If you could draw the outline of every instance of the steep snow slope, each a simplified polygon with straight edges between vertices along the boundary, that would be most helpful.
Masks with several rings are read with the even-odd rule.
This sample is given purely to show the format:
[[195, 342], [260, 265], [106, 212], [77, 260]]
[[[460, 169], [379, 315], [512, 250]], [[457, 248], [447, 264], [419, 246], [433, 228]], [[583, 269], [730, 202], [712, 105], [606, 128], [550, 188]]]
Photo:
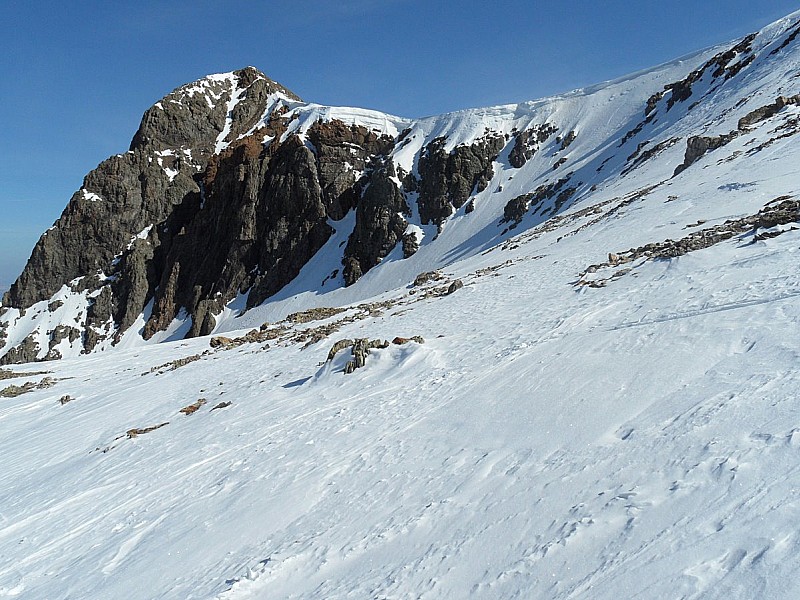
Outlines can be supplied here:
[[[247, 137], [268, 123], [277, 108], [286, 109], [289, 126], [280, 139], [305, 132], [318, 121], [340, 121], [396, 138], [405, 130], [405, 136], [390, 157], [398, 168], [416, 175], [419, 158], [436, 138], [445, 137], [445, 151], [471, 144], [488, 134], [505, 136], [506, 144], [494, 165], [494, 176], [485, 191], [471, 194], [476, 209], [466, 219], [464, 206], [445, 225], [445, 232], [437, 237], [437, 226], [420, 222], [415, 192], [405, 191], [412, 213], [408, 230], [417, 231], [423, 251], [399, 264], [402, 253], [399, 245], [366, 280], [344, 290], [342, 271], [343, 246], [354, 229], [354, 210], [342, 221], [328, 221], [337, 232], [297, 279], [271, 299], [269, 313], [282, 310], [282, 299], [291, 298], [292, 306], [311, 306], [334, 302], [355, 302], [411, 281], [418, 272], [446, 265], [496, 244], [507, 236], [498, 224], [508, 200], [574, 173], [583, 194], [599, 182], [613, 181], [620, 172], [613, 161], [603, 173], [594, 172], [601, 149], [621, 163], [636, 145], [638, 138], [617, 149], [618, 140], [639, 121], [646, 100], [666, 84], [677, 80], [721, 50], [722, 46], [635, 75], [554, 98], [519, 104], [463, 111], [415, 121], [363, 109], [328, 107], [296, 101], [279, 92], [268, 97], [262, 119], [238, 137]], [[37, 359], [79, 356], [86, 346], [83, 335], [61, 340], [51, 334], [58, 325], [83, 326], [100, 291], [82, 289], [78, 281], [68, 282], [48, 300], [39, 302], [25, 311], [12, 308], [0, 317], [0, 327], [7, 323], [6, 347], [0, 347], [0, 357], [25, 341], [38, 345]], [[512, 133], [548, 125], [552, 132], [522, 169], [512, 168], [507, 157], [516, 144]], [[122, 346], [149, 344], [184, 336], [191, 324], [184, 312], [165, 332], [160, 332], [146, 342], [141, 337], [150, 314], [146, 309], [135, 325], [125, 332]], [[178, 90], [181, 94], [202, 93], [209, 106], [220, 99], [211, 92], [232, 79], [231, 74], [215, 75]], [[113, 319], [95, 328], [100, 340], [94, 348], [104, 351], [120, 343]], [[229, 93], [227, 129], [222, 132], [216, 148], [218, 153], [226, 147], [230, 121], [240, 90], [234, 84]], [[218, 320], [216, 332], [242, 326], [225, 318], [239, 313], [236, 301]], [[128, 250], [137, 238], [146, 240], [148, 229], [131, 233]], [[566, 152], [559, 149], [570, 131], [577, 136]], [[184, 149], [157, 150], [158, 156], [184, 153]], [[99, 271], [97, 281], [114, 279]], [[558, 159], [567, 161], [554, 169]]]
[[[414, 257], [391, 254], [350, 288], [320, 283], [337, 265], [352, 222], [337, 222], [337, 234], [276, 299], [239, 316], [236, 304], [229, 306], [217, 328], [232, 339], [270, 320], [264, 331], [211, 350], [208, 337], [140, 347], [132, 332], [113, 352], [13, 369], [22, 376], [0, 381], [3, 395], [0, 408], [0, 596], [31, 598], [666, 598], [789, 598], [799, 596], [797, 552], [800, 358], [800, 219], [796, 203], [800, 181], [796, 125], [800, 107], [790, 104], [740, 131], [739, 120], [758, 108], [799, 93], [800, 57], [792, 42], [771, 55], [792, 33], [797, 14], [752, 39], [752, 62], [723, 83], [706, 71], [692, 83], [692, 98], [668, 108], [669, 94], [655, 101], [654, 118], [620, 146], [620, 139], [645, 119], [644, 104], [662, 85], [682, 78], [718, 51], [622, 81], [539, 103], [460, 113], [416, 122], [396, 161], [413, 169], [423, 141], [447, 133], [453, 145], [480, 135], [482, 125], [509, 133], [534, 121], [577, 132], [566, 163], [553, 170], [556, 140], [517, 170], [501, 152], [490, 186], [475, 196], [475, 211], [458, 210], [441, 229], [416, 223], [427, 235]], [[516, 228], [498, 224], [508, 200], [568, 174], [579, 191], [557, 214], [544, 214], [554, 199], [527, 211]], [[414, 335], [426, 340], [372, 350], [364, 367], [344, 375], [347, 350], [326, 361], [332, 342], [346, 338], [390, 339]], [[714, 136], [741, 131], [674, 177], [691, 136]], [[778, 224], [763, 216], [738, 226], [735, 222], [768, 206], [787, 206]], [[638, 165], [631, 156], [643, 141], [662, 150]], [[704, 241], [676, 252], [660, 242], [693, 236]], [[442, 279], [411, 285], [418, 272], [442, 267]], [[321, 312], [285, 317], [313, 306], [345, 307], [341, 313]], [[653, 245], [628, 262], [627, 249]], [[465, 287], [444, 293], [455, 278]]]

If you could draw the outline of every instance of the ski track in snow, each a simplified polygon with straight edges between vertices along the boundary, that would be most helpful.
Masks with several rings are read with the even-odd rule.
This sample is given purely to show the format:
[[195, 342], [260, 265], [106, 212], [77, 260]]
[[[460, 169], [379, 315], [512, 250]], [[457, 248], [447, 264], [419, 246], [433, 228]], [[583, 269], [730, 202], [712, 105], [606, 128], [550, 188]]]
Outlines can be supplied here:
[[[342, 221], [331, 241], [275, 300], [243, 315], [230, 306], [218, 329], [231, 335], [304, 308], [403, 297], [397, 304], [308, 347], [274, 341], [215, 352], [171, 371], [151, 368], [208, 350], [208, 337], [140, 347], [129, 341], [111, 352], [13, 368], [18, 372], [46, 371], [56, 384], [0, 401], [0, 597], [55, 599], [95, 598], [241, 600], [268, 598], [543, 598], [799, 598], [800, 506], [800, 334], [800, 230], [757, 242], [743, 235], [675, 259], [643, 262], [602, 289], [575, 286], [579, 272], [626, 248], [682, 236], [702, 218], [708, 225], [757, 211], [773, 197], [798, 193], [798, 171], [789, 158], [797, 153], [794, 137], [780, 141], [744, 162], [719, 160], [765, 136], [773, 122], [704, 157], [674, 180], [668, 177], [683, 158], [683, 144], [580, 200], [564, 214], [613, 200], [601, 210], [546, 232], [530, 220], [505, 235], [496, 225], [505, 202], [531, 184], [518, 170], [500, 169], [469, 218], [461, 211], [410, 260], [386, 259], [351, 288], [328, 289], [318, 281], [338, 266], [350, 221]], [[579, 113], [570, 113], [588, 93], [603, 101], [623, 92], [642, 98], [683, 66], [675, 65], [542, 104], [580, 131], [572, 149], [586, 172], [596, 172], [606, 152]], [[322, 365], [334, 340], [422, 335], [426, 341], [372, 351], [364, 368], [344, 376], [347, 351]], [[453, 295], [425, 299], [405, 286], [417, 273], [434, 267], [466, 284]], [[767, 64], [742, 94], [780, 81]], [[434, 135], [449, 123], [434, 118], [417, 123], [424, 136]], [[458, 141], [475, 133], [456, 125], [475, 116], [465, 112], [449, 122]], [[669, 135], [689, 135], [703, 120], [690, 115]], [[629, 117], [606, 112], [594, 117], [612, 129]], [[658, 188], [625, 205], [622, 198], [660, 180]], [[42, 381], [44, 374], [0, 381], [0, 386]], [[489, 121], [518, 107], [502, 107], [486, 113]], [[206, 401], [191, 415], [178, 412], [202, 398]], [[162, 426], [130, 437], [127, 431]], [[540, 169], [539, 156], [523, 169]], [[800, 64], [794, 53], [786, 69]]]

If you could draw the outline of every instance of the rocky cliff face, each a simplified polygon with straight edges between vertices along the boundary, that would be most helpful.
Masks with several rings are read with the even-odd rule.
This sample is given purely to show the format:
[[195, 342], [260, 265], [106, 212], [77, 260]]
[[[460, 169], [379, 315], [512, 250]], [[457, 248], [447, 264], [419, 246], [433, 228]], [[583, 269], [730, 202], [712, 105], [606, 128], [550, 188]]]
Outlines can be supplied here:
[[[258, 305], [289, 283], [329, 239], [333, 223], [355, 210], [355, 227], [343, 252], [341, 278], [349, 286], [390, 252], [403, 238], [411, 211], [391, 157], [398, 136], [335, 119], [319, 119], [298, 129], [298, 115], [286, 115], [299, 98], [252, 67], [228, 74], [212, 76], [177, 89], [147, 110], [127, 152], [108, 159], [91, 172], [53, 227], [40, 238], [23, 273], [3, 298], [3, 308], [17, 308], [21, 313], [67, 287], [73, 292], [86, 294], [87, 303], [75, 328], [85, 353], [107, 338], [116, 341], [141, 317], [145, 320], [141, 335], [146, 340], [167, 329], [176, 317], [191, 318], [187, 336], [206, 335], [214, 329], [216, 316], [230, 300], [247, 293], [247, 307]], [[492, 175], [490, 163], [504, 143], [497, 138], [446, 154], [438, 141], [432, 144], [426, 166], [431, 175], [422, 177], [425, 219], [439, 221], [464, 202], [476, 184]], [[43, 346], [33, 334], [0, 361], [15, 362], [60, 357], [52, 351], [42, 357]], [[60, 332], [47, 332], [53, 348], [65, 338]]]
[[[339, 109], [309, 104], [253, 68], [208, 77], [176, 89], [147, 110], [127, 152], [109, 158], [88, 174], [53, 227], [42, 235], [21, 275], [4, 297], [0, 311], [0, 363], [46, 360], [114, 345], [132, 331], [141, 339], [158, 341], [169, 335], [198, 336], [214, 332], [220, 313], [235, 299], [247, 310], [260, 305], [291, 283], [324, 247], [333, 258], [324, 279], [338, 289], [351, 286], [386, 259], [404, 261], [417, 273], [441, 266], [450, 257], [472, 252], [550, 219], [594, 193], [642, 176], [641, 190], [654, 190], [713, 153], [719, 162], [738, 160], [800, 131], [795, 114], [800, 97], [796, 77], [785, 77], [780, 85], [763, 84], [774, 63], [793, 54], [799, 25], [789, 21], [765, 33], [625, 81], [540, 102], [469, 111], [414, 121], [362, 109]], [[420, 249], [429, 244], [440, 244], [437, 262]], [[624, 201], [629, 203], [649, 192], [637, 192]], [[469, 238], [480, 230], [480, 244]], [[755, 139], [768, 126], [769, 136]]]

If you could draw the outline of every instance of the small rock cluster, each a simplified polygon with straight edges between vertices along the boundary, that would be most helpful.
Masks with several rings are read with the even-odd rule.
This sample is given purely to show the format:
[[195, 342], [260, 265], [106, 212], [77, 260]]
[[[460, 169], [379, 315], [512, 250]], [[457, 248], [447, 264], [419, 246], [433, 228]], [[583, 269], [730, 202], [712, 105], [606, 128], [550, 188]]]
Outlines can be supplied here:
[[151, 432], [165, 426], [169, 424], [169, 422], [165, 422], [160, 424], [143, 428], [133, 428], [126, 431], [126, 434], [129, 439]]
[[156, 373], [161, 374], [165, 372], [172, 371], [191, 363], [199, 360], [204, 356], [210, 352], [206, 350], [204, 353], [200, 353], [182, 358], [174, 360], [164, 364], [152, 367], [148, 372], [141, 374], [145, 375], [149, 373]]
[[[350, 348], [353, 359], [347, 362], [343, 371], [345, 374], [349, 374], [364, 366], [371, 349], [383, 349], [389, 347], [390, 342], [386, 340], [361, 338], [353, 340], [349, 339], [338, 340], [331, 348], [327, 356], [326, 362], [332, 360], [340, 351]], [[424, 343], [424, 339], [420, 336], [412, 336], [411, 338], [395, 337], [391, 343], [397, 345], [402, 345], [413, 341], [420, 344]]]
[[201, 408], [202, 406], [206, 404], [207, 400], [204, 398], [200, 398], [195, 402], [180, 409], [179, 412], [187, 416], [191, 415]]
[[561, 208], [577, 191], [577, 186], [566, 186], [570, 181], [571, 174], [552, 183], [539, 186], [534, 192], [515, 197], [507, 203], [504, 209], [504, 215], [499, 224], [511, 222], [509, 229], [514, 229], [522, 220], [525, 214], [533, 207], [539, 207], [547, 200], [554, 199], [554, 204], [550, 212], [555, 215]]
[[39, 382], [28, 382], [20, 386], [12, 385], [8, 386], [0, 391], [0, 397], [12, 398], [37, 389], [45, 389], [51, 387], [57, 383], [57, 380], [49, 377], [46, 377]]
[[754, 242], [779, 235], [783, 232], [777, 232], [759, 235], [755, 233], [760, 229], [769, 229], [779, 226], [800, 221], [800, 202], [787, 196], [782, 196], [769, 203], [757, 214], [733, 220], [728, 220], [721, 224], [695, 232], [679, 240], [668, 239], [662, 242], [648, 244], [622, 252], [610, 253], [606, 262], [589, 266], [581, 274], [577, 285], [584, 285], [590, 287], [604, 287], [608, 281], [628, 273], [631, 269], [623, 269], [616, 272], [608, 279], [592, 280], [584, 279], [585, 275], [596, 272], [601, 269], [630, 263], [640, 258], [650, 260], [675, 258], [691, 252], [709, 247], [746, 232], [754, 232]]
[[15, 372], [8, 370], [4, 369], [0, 369], [0, 380], [10, 379], [14, 378], [25, 377], [29, 377], [39, 375], [45, 375], [49, 373], [45, 371], [33, 372]]

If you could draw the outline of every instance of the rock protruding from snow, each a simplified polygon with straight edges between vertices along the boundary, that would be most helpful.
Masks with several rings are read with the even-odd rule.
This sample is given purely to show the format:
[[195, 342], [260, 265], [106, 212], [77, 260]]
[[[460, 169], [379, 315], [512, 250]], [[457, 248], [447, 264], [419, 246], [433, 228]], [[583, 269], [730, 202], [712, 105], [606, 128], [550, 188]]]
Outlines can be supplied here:
[[421, 179], [419, 186], [419, 214], [423, 223], [433, 223], [440, 225], [457, 209], [464, 205], [473, 193], [483, 191], [493, 176], [492, 163], [506, 144], [504, 137], [496, 134], [488, 134], [472, 144], [456, 146], [451, 152], [446, 151], [447, 138], [437, 138], [426, 147], [419, 159], [419, 172]]

